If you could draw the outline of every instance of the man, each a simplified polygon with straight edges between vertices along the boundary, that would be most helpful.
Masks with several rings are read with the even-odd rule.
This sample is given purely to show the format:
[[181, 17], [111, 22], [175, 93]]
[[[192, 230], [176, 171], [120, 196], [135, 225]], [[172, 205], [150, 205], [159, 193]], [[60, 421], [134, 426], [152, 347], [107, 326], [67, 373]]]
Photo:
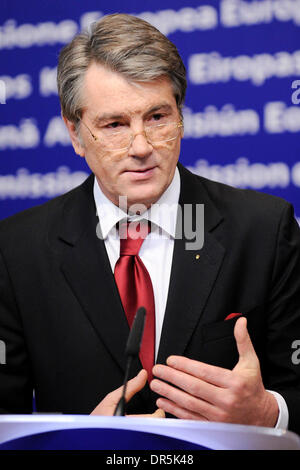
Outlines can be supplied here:
[[[157, 407], [174, 416], [182, 418], [283, 427], [300, 432], [299, 368], [292, 360], [292, 342], [300, 337], [300, 237], [291, 206], [281, 199], [249, 191], [239, 190], [193, 175], [178, 163], [183, 128], [181, 114], [186, 84], [184, 66], [174, 45], [158, 31], [146, 22], [128, 15], [110, 15], [94, 25], [90, 33], [80, 34], [61, 52], [58, 69], [58, 86], [63, 115], [75, 152], [86, 160], [93, 174], [80, 187], [42, 206], [24, 212], [1, 223], [0, 228], [1, 263], [0, 268], [0, 337], [6, 344], [7, 360], [0, 370], [0, 405], [3, 412], [30, 412], [32, 391], [34, 387], [38, 411], [78, 413], [112, 414], [119, 397], [125, 369], [124, 351], [129, 331], [127, 305], [136, 295], [137, 284], [127, 282], [122, 266], [125, 256], [134, 256], [148, 283], [144, 293], [152, 295], [155, 313], [154, 351], [147, 350], [141, 360], [135, 360], [128, 389], [128, 414], [153, 413]], [[146, 235], [137, 255], [122, 253], [121, 227], [125, 218], [151, 221], [151, 233]], [[196, 230], [204, 229], [204, 244], [191, 246], [189, 233], [179, 230], [187, 219]], [[204, 204], [204, 225], [199, 223], [197, 208]], [[173, 218], [171, 210], [175, 205], [182, 217]], [[147, 372], [140, 370], [149, 355]]]

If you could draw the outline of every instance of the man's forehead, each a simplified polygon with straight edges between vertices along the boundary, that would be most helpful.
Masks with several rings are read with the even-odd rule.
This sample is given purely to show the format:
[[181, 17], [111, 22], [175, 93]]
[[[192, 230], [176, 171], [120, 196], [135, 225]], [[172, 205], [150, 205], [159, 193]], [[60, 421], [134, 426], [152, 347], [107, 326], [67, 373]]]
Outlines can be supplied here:
[[102, 111], [96, 114], [103, 115], [103, 119], [112, 116], [120, 116], [124, 114], [149, 112], [164, 108], [165, 110], [176, 109], [176, 102], [171, 83], [168, 77], [160, 77], [147, 82], [141, 82], [131, 81], [119, 73], [112, 71], [98, 64], [89, 67], [83, 85], [83, 91], [82, 95], [84, 104], [84, 108], [94, 110], [100, 106]]

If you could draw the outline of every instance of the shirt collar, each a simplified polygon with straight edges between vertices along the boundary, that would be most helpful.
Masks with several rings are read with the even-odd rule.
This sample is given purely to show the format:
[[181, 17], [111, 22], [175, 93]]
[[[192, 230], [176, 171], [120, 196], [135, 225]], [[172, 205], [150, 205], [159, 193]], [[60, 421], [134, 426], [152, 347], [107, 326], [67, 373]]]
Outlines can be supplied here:
[[[134, 220], [140, 218], [147, 219], [160, 228], [170, 236], [175, 238], [176, 228], [176, 221], [180, 190], [180, 176], [177, 166], [171, 183], [158, 201], [141, 216], [135, 216]], [[94, 182], [94, 197], [103, 239], [107, 237], [109, 233], [116, 225], [121, 220], [128, 217], [127, 213], [110, 201], [104, 194], [95, 177]]]

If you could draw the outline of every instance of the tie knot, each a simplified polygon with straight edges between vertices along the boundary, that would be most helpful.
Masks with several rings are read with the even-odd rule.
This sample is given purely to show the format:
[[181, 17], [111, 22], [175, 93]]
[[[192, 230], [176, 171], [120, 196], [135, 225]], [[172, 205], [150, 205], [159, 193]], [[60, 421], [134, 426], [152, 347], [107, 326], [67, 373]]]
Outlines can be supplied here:
[[128, 222], [129, 221], [120, 222], [119, 226], [120, 246], [120, 256], [128, 255], [130, 256], [134, 256], [138, 255], [139, 251], [144, 240], [147, 236], [150, 231], [150, 224], [147, 220], [142, 220], [138, 221], [134, 221]]

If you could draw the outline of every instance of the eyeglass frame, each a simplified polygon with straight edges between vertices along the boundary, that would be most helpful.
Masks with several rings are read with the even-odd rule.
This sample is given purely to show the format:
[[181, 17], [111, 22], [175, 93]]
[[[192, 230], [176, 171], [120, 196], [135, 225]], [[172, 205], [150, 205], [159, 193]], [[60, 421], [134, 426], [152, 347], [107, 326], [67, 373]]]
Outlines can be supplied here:
[[[123, 151], [128, 150], [131, 146], [135, 138], [139, 135], [144, 135], [144, 136], [149, 144], [152, 145], [158, 144], [164, 142], [168, 142], [176, 139], [178, 135], [178, 134], [173, 138], [172, 138], [165, 140], [154, 142], [152, 142], [148, 140], [146, 131], [145, 129], [141, 132], [137, 132], [139, 133], [134, 134], [130, 131], [131, 137], [131, 141], [128, 147], [125, 147], [117, 149], [107, 149], [112, 152], [117, 151]], [[150, 127], [155, 128], [165, 126], [171, 124], [176, 124], [175, 128], [176, 126], [179, 130], [179, 128], [183, 127], [183, 121], [181, 120], [178, 122], [174, 121], [167, 124], [159, 124], [155, 126]], [[84, 121], [80, 118], [79, 121], [84, 124], [85, 127], [87, 128], [91, 135], [94, 140], [95, 141], [99, 141], [99, 138], [94, 134], [93, 133]]]

